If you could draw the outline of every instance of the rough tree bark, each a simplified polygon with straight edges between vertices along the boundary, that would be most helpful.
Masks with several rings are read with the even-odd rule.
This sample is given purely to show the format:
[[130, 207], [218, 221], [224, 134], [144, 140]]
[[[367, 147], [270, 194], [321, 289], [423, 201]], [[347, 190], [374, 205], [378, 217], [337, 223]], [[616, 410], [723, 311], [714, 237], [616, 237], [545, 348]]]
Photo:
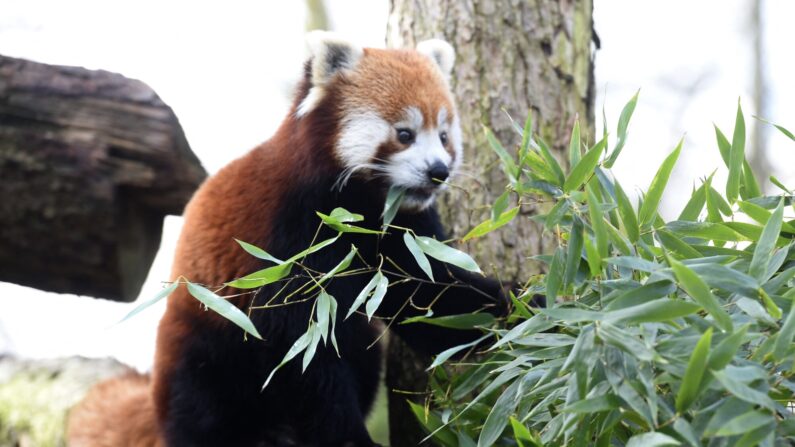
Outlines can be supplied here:
[[[574, 120], [578, 115], [585, 139], [593, 141], [593, 60], [592, 42], [597, 40], [593, 31], [592, 0], [392, 0], [387, 38], [391, 47], [409, 47], [426, 38], [444, 38], [456, 48], [457, 56], [451, 85], [458, 102], [465, 143], [465, 173], [454, 181], [463, 188], [454, 188], [440, 202], [442, 215], [454, 235], [461, 235], [488, 217], [490, 204], [502, 193], [507, 182], [495, 163], [497, 158], [485, 142], [482, 124], [488, 125], [507, 148], [515, 147], [520, 140], [508, 117], [513, 117], [521, 126], [528, 113], [532, 111], [535, 129], [562, 160]], [[504, 229], [463, 247], [475, 256], [483, 268], [508, 281], [526, 279], [540, 270], [538, 265], [528, 261], [528, 256], [551, 251], [551, 245], [539, 226], [526, 218], [520, 218]], [[405, 347], [392, 344], [387, 365], [403, 369], [387, 372], [387, 388], [392, 390], [423, 391], [426, 385], [408, 365], [428, 363], [407, 355]], [[404, 402], [407, 395], [390, 392], [390, 425], [403, 428], [392, 431], [392, 445], [416, 445], [418, 432], [405, 430], [405, 418], [414, 419]], [[539, 212], [535, 205], [526, 205], [521, 214], [527, 216]]]
[[112, 73], [72, 67], [54, 66], [0, 56], [0, 279], [50, 291], [82, 294], [129, 302], [136, 298], [159, 245], [163, 218], [167, 214], [180, 214], [185, 204], [206, 174], [199, 161], [190, 149], [179, 122], [170, 108], [144, 83]]

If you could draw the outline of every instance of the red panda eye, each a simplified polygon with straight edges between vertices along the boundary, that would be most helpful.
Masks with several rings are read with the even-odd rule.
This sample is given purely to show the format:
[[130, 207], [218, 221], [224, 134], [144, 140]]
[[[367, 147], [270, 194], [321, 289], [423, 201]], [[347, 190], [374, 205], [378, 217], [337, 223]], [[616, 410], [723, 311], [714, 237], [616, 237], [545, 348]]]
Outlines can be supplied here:
[[408, 145], [414, 142], [415, 138], [414, 132], [409, 129], [397, 129], [397, 135], [399, 142], [403, 144]]
[[447, 145], [448, 141], [448, 137], [447, 132], [443, 131], [441, 133], [440, 131], [439, 137], [442, 144], [443, 145]]

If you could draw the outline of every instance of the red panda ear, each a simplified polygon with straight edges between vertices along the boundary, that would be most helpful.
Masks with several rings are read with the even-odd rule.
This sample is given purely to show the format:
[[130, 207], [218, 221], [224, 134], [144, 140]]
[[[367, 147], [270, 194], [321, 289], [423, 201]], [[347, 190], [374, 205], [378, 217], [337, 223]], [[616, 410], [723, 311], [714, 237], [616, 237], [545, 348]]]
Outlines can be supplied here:
[[445, 76], [449, 76], [453, 67], [455, 59], [455, 52], [452, 46], [446, 41], [439, 39], [431, 39], [420, 42], [417, 46], [416, 50], [432, 59], [438, 66]]
[[307, 42], [312, 58], [311, 64], [312, 68], [312, 85], [321, 87], [325, 85], [337, 74], [342, 71], [354, 69], [363, 54], [363, 47], [353, 44], [334, 33], [323, 31], [312, 31], [307, 36]]

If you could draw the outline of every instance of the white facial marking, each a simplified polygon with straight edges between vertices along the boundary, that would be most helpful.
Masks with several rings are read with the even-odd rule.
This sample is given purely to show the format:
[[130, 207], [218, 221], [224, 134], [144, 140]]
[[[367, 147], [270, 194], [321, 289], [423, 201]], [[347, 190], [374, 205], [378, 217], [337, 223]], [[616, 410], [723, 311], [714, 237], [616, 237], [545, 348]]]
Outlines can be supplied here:
[[336, 155], [343, 165], [344, 170], [338, 181], [338, 186], [342, 187], [354, 172], [358, 170], [373, 167], [372, 162], [380, 145], [390, 139], [392, 131], [391, 125], [376, 113], [372, 111], [359, 111], [347, 115], [342, 119], [340, 135], [335, 148]]

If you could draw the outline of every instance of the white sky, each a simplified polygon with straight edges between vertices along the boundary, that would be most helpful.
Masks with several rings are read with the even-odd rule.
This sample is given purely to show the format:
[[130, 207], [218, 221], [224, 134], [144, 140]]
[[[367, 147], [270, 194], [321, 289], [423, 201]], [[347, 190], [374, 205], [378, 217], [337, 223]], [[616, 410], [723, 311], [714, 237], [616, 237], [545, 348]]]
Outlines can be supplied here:
[[[286, 111], [290, 89], [299, 74], [305, 54], [303, 40], [304, 19], [303, 2], [267, 1], [203, 2], [145, 0], [109, 2], [105, 0], [0, 0], [0, 54], [53, 63], [106, 69], [145, 81], [171, 106], [180, 119], [191, 146], [211, 173], [270, 136]], [[641, 97], [630, 127], [630, 139], [614, 169], [626, 189], [646, 188], [657, 166], [686, 131], [686, 144], [665, 199], [671, 216], [681, 208], [695, 179], [723, 166], [714, 143], [713, 120], [730, 136], [738, 97], [742, 98], [749, 128], [753, 111], [750, 72], [750, 40], [747, 35], [748, 0], [640, 2], [631, 0], [603, 0], [596, 3], [595, 24], [603, 45], [596, 58], [598, 124], [603, 102], [612, 133], [623, 104], [641, 87]], [[0, 352], [12, 352], [25, 357], [49, 357], [79, 354], [89, 356], [112, 355], [143, 370], [151, 366], [157, 322], [164, 309], [163, 302], [119, 326], [113, 324], [135, 306], [90, 298], [54, 294], [0, 282]], [[795, 131], [795, 63], [791, 48], [795, 35], [790, 19], [795, 16], [795, 2], [769, 1], [764, 15], [772, 106], [768, 118]], [[367, 46], [383, 46], [388, 5], [385, 0], [328, 0], [334, 27]], [[178, 216], [166, 218], [162, 245], [141, 294], [141, 300], [153, 296], [169, 275], [171, 259], [182, 221]], [[795, 179], [795, 145], [772, 131], [768, 140], [778, 177], [791, 187]], [[685, 89], [701, 76], [703, 84], [691, 93]], [[726, 177], [716, 177], [719, 186]]]

